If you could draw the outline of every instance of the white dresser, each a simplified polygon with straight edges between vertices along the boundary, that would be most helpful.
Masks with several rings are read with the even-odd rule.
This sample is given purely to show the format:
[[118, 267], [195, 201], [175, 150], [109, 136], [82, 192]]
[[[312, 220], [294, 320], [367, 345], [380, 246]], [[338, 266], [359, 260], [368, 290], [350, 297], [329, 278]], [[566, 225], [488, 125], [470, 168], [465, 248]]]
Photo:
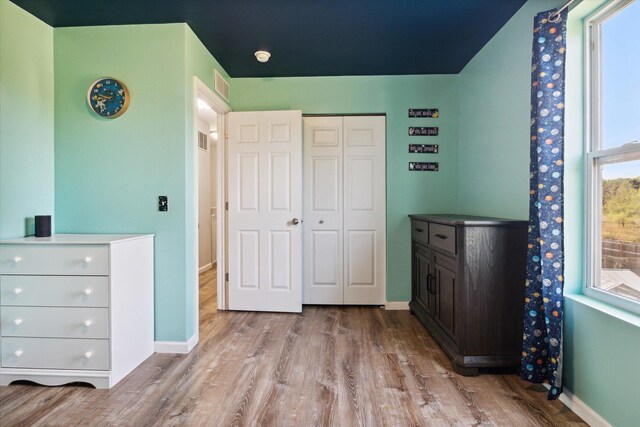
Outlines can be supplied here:
[[6, 385], [17, 380], [29, 380], [46, 385], [57, 385], [79, 381], [89, 383], [100, 389], [112, 387], [152, 354], [154, 346], [154, 235], [122, 235], [58, 234], [47, 238], [26, 238], [0, 241], [0, 318], [1, 352], [0, 385]]

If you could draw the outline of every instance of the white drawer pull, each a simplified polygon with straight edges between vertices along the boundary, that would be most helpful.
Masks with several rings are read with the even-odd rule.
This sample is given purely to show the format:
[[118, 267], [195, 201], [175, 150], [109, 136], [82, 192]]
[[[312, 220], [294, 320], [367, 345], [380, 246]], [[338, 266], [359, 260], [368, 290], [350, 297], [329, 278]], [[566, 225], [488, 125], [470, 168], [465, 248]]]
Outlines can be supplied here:
[[15, 325], [19, 325], [23, 322], [22, 319], [15, 319], [14, 322]]
[[20, 288], [15, 288], [13, 291], [15, 295], [19, 295], [18, 294], [22, 293], [22, 289]]
[[92, 257], [87, 256], [85, 257], [84, 258], [84, 262], [88, 264], [89, 263], [92, 261]]
[[18, 256], [15, 256], [13, 259], [14, 263], [16, 263], [16, 264], [21, 262], [22, 261], [22, 257]]
[[14, 354], [16, 357], [20, 357], [22, 355], [23, 351], [21, 350], [16, 350], [14, 353]]
[[92, 320], [87, 320], [85, 321], [84, 322], [84, 326], [87, 327], [91, 326], [92, 324]]
[[86, 359], [90, 359], [92, 357], [93, 353], [94, 352], [89, 351], [84, 353], [84, 358]]
[[88, 296], [92, 294], [92, 289], [88, 289], [90, 288], [84, 290], [84, 294]]

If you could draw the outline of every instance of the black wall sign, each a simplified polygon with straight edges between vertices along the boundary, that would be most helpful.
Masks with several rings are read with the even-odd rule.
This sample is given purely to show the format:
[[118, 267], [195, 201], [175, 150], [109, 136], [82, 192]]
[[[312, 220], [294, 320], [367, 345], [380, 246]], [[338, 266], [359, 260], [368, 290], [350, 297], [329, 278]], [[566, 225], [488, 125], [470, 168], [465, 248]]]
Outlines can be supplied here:
[[409, 162], [409, 171], [438, 171], [439, 169], [439, 163], [437, 162]]
[[437, 136], [438, 134], [438, 127], [410, 127], [409, 126], [408, 131], [409, 136]]
[[411, 118], [438, 118], [439, 116], [439, 110], [437, 109], [409, 109], [408, 112], [408, 117]]
[[411, 153], [430, 153], [437, 154], [439, 150], [439, 147], [436, 143], [435, 145], [431, 144], [409, 144], [409, 148], [408, 152]]

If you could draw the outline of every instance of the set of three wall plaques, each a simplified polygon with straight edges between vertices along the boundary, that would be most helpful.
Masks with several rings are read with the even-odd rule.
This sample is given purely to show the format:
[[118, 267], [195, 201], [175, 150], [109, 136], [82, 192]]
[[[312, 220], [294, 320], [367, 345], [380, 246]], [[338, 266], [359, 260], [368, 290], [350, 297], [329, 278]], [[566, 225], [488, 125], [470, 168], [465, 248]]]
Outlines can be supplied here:
[[[434, 108], [426, 108], [424, 109], [408, 109], [408, 118], [439, 118], [439, 110]], [[416, 127], [412, 126], [408, 128], [408, 136], [423, 136], [427, 137], [432, 136], [438, 136], [439, 131], [439, 127], [426, 127], [422, 126]], [[408, 149], [409, 153], [438, 154], [439, 150], [439, 146], [436, 144], [409, 144]], [[439, 171], [439, 162], [409, 162], [409, 171]]]

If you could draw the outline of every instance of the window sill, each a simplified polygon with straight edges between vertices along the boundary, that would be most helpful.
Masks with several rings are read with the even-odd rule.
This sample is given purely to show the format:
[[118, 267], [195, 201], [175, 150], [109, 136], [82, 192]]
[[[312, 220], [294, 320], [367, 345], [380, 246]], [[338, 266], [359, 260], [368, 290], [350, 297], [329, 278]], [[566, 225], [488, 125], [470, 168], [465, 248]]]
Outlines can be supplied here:
[[565, 294], [564, 297], [568, 299], [589, 307], [615, 318], [640, 328], [640, 315], [635, 314], [614, 306], [608, 304], [597, 299], [580, 294]]

